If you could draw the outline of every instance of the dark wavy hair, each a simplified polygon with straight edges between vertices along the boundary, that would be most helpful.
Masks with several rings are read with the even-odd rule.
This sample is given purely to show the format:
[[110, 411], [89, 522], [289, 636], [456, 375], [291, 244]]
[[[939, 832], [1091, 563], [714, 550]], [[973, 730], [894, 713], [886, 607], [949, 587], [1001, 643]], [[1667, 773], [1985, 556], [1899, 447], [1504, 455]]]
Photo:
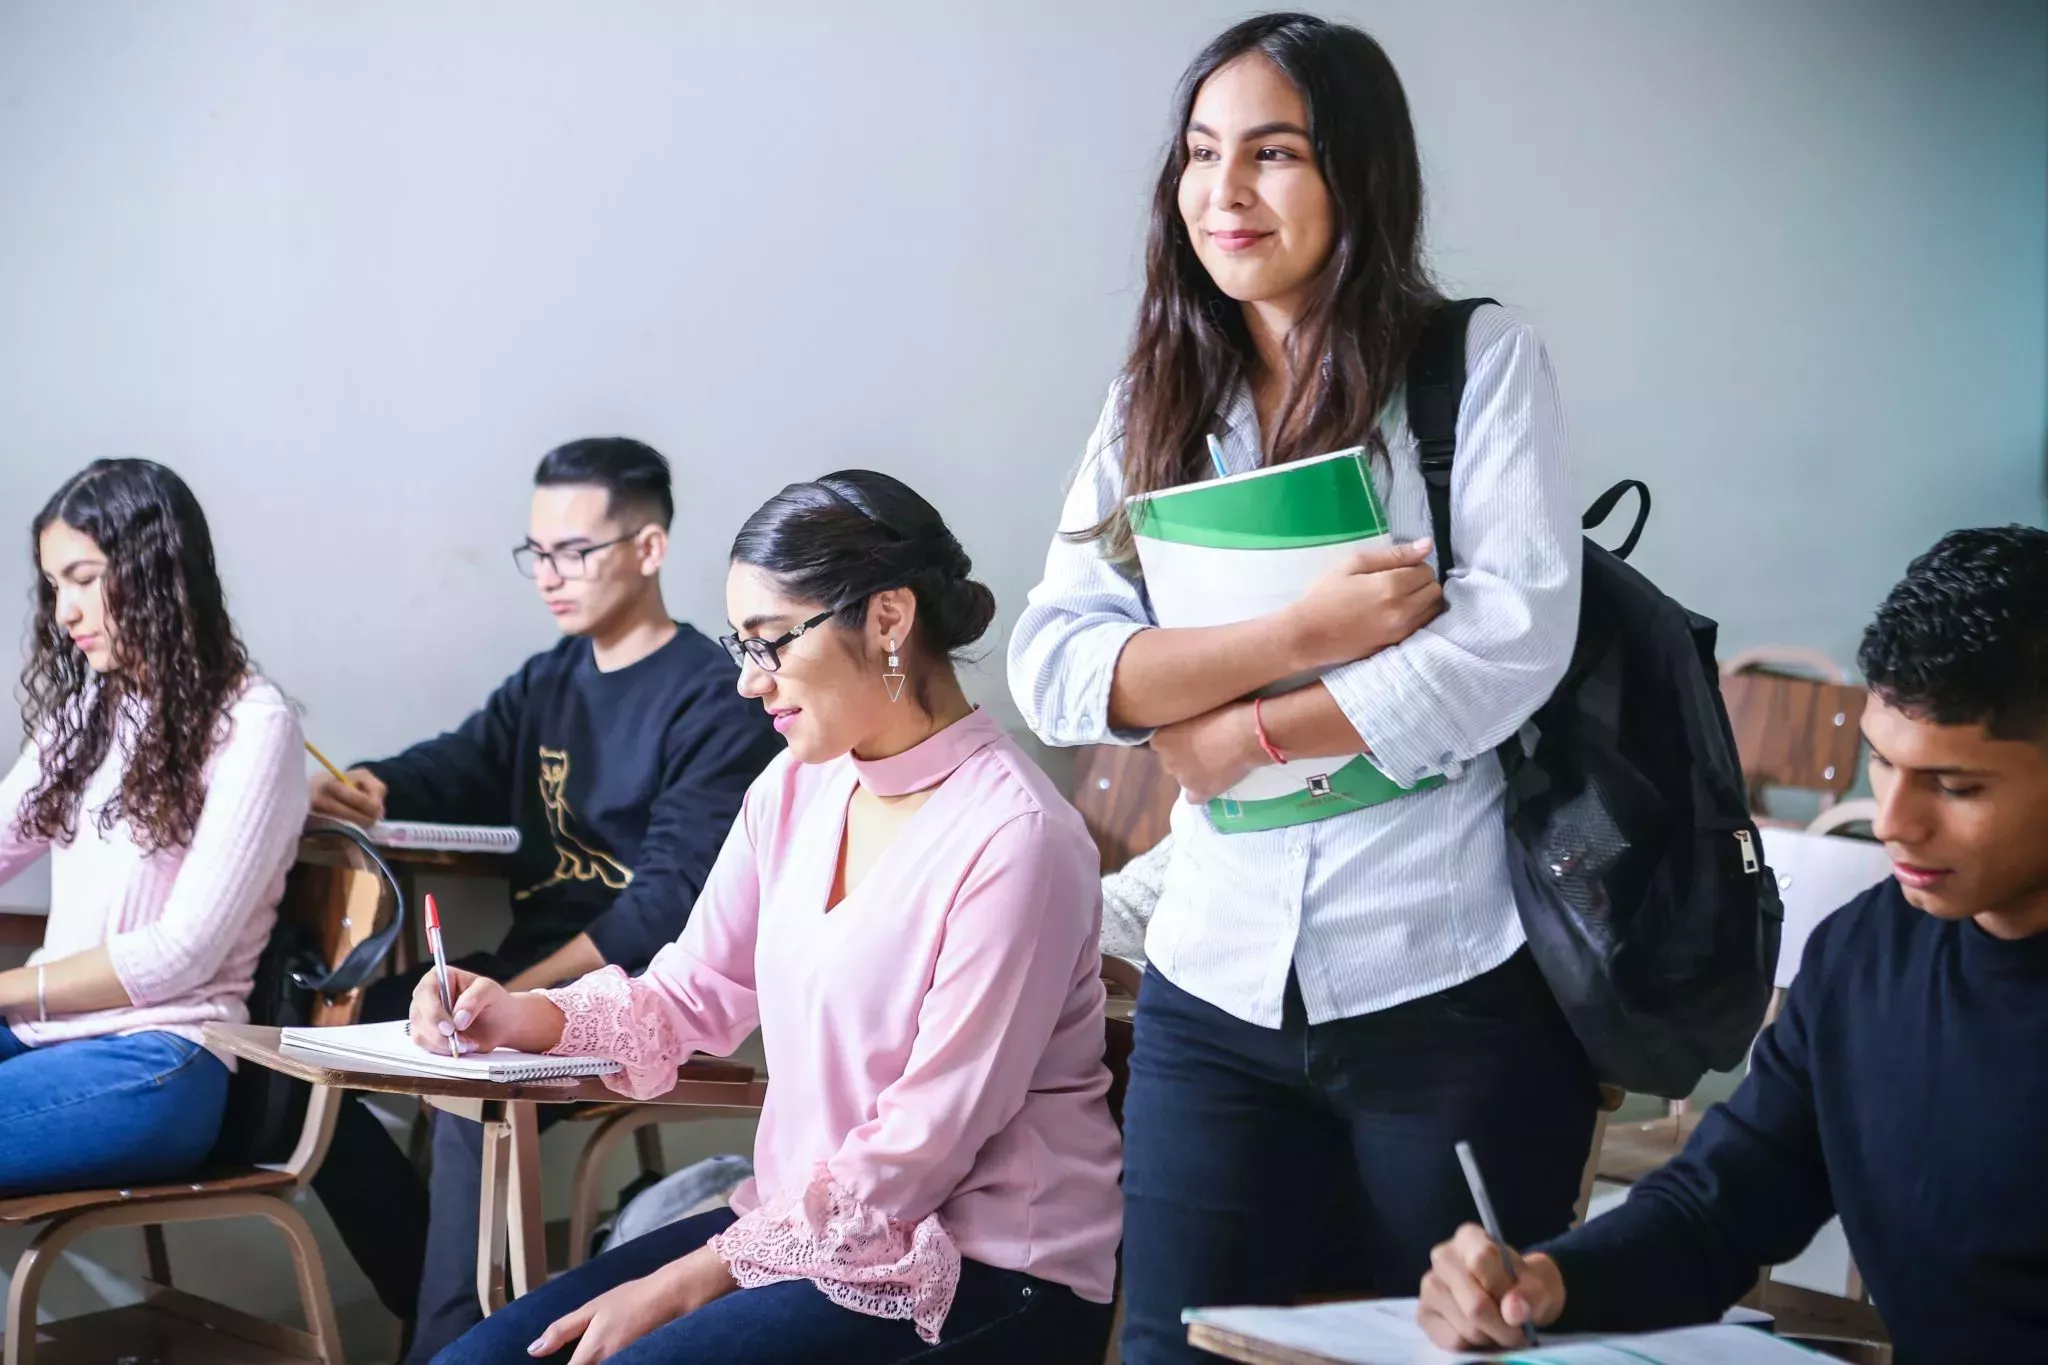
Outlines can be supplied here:
[[[1287, 339], [1289, 370], [1274, 432], [1268, 433], [1268, 464], [1279, 464], [1361, 442], [1384, 455], [1377, 424], [1427, 320], [1442, 299], [1422, 260], [1423, 189], [1418, 151], [1404, 88], [1386, 51], [1363, 30], [1300, 13], [1273, 13], [1242, 21], [1213, 40], [1189, 65], [1177, 89], [1172, 139], [1154, 189], [1146, 254], [1146, 282], [1132, 348], [1123, 372], [1122, 471], [1125, 494], [1150, 492], [1194, 481], [1208, 466], [1204, 443], [1214, 419], [1256, 358], [1241, 305], [1220, 291], [1198, 258], [1179, 210], [1179, 185], [1189, 157], [1185, 133], [1199, 89], [1220, 67], [1249, 54], [1265, 58], [1295, 85], [1305, 103], [1314, 155], [1332, 201], [1334, 243], [1305, 312]], [[1115, 556], [1128, 551], [1128, 527], [1122, 509], [1075, 539], [1106, 538]]]
[[[225, 735], [226, 711], [249, 676], [250, 659], [228, 615], [205, 516], [187, 485], [170, 469], [144, 459], [98, 460], [63, 484], [33, 521], [30, 558], [36, 565], [36, 610], [22, 683], [24, 728], [41, 749], [42, 782], [23, 800], [20, 827], [34, 837], [66, 842], [75, 836], [83, 792], [115, 741], [117, 720], [125, 709], [137, 726], [117, 794], [94, 814], [102, 832], [126, 818], [140, 847], [151, 850], [189, 846], [205, 799], [203, 765]], [[95, 685], [91, 669], [56, 617], [56, 589], [41, 571], [38, 552], [42, 531], [59, 521], [92, 539], [105, 557], [104, 608], [116, 666]]]
[[1982, 725], [1994, 738], [2048, 742], [2048, 529], [2012, 526], [1953, 531], [1914, 562], [1880, 607], [1861, 642], [1859, 665], [1874, 693], [1891, 706], [1941, 725]]
[[[846, 470], [785, 487], [748, 518], [732, 544], [730, 562], [758, 567], [773, 576], [789, 596], [835, 610], [837, 625], [856, 630], [865, 624], [869, 600], [878, 593], [907, 586], [917, 602], [916, 625], [904, 648], [932, 660], [956, 660], [987, 632], [997, 609], [992, 590], [972, 578], [972, 561], [934, 506], [900, 480], [871, 470]], [[915, 700], [930, 712], [925, 670], [915, 676]]]

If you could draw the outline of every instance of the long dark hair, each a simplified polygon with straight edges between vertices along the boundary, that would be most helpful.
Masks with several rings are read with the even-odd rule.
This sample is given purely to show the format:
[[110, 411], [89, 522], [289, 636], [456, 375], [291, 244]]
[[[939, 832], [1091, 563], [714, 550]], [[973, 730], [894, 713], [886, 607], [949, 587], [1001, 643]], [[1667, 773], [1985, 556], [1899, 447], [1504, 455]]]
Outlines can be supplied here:
[[[1188, 159], [1185, 131], [1200, 86], [1219, 68], [1248, 53], [1263, 56], [1294, 84], [1306, 106], [1313, 150], [1332, 203], [1334, 244], [1307, 309], [1287, 339], [1288, 373], [1276, 428], [1269, 435], [1268, 463], [1278, 464], [1362, 441], [1383, 455], [1377, 422], [1440, 295], [1421, 260], [1423, 192], [1418, 152], [1405, 93], [1393, 64], [1378, 43], [1360, 29], [1297, 13], [1275, 13], [1240, 22], [1213, 40], [1188, 67], [1177, 89], [1173, 135], [1153, 196], [1146, 260], [1146, 286], [1124, 379], [1122, 475], [1126, 495], [1154, 491], [1193, 481], [1207, 465], [1203, 438], [1256, 356], [1240, 305], [1218, 289], [1196, 255], [1178, 207], [1179, 184]], [[1079, 538], [1108, 537], [1114, 554], [1128, 549], [1128, 529], [1121, 510]]]
[[[206, 520], [189, 487], [171, 470], [145, 459], [98, 460], [63, 484], [34, 520], [30, 544], [37, 588], [30, 657], [22, 675], [23, 720], [31, 741], [40, 744], [42, 780], [23, 802], [20, 825], [32, 837], [61, 841], [74, 838], [83, 791], [108, 754], [124, 710], [137, 728], [117, 794], [95, 814], [102, 832], [126, 817], [138, 844], [147, 850], [189, 846], [205, 799], [204, 764], [224, 734], [226, 711], [250, 675], [248, 655], [228, 615]], [[58, 520], [91, 538], [105, 556], [104, 608], [117, 667], [94, 686], [90, 666], [56, 618], [56, 591], [41, 572], [38, 549], [41, 533]]]
[[[997, 603], [989, 588], [972, 578], [972, 561], [937, 509], [900, 480], [872, 470], [845, 470], [788, 486], [761, 506], [740, 529], [731, 549], [730, 562], [758, 567], [772, 575], [788, 595], [834, 609], [837, 624], [855, 630], [865, 625], [869, 600], [879, 592], [908, 587], [917, 602], [916, 624], [904, 647], [930, 661], [953, 660], [985, 634], [994, 617]], [[914, 672], [914, 699], [929, 713], [928, 669]]]

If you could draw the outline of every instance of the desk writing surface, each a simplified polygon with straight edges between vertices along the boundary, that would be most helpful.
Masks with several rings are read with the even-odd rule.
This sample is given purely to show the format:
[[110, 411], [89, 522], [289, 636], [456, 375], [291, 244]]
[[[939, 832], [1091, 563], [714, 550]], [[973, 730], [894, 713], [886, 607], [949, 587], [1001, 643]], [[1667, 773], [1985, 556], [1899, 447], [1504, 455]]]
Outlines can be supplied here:
[[[317, 1085], [387, 1093], [469, 1099], [527, 1101], [541, 1103], [619, 1103], [623, 1097], [595, 1077], [504, 1083], [401, 1074], [333, 1066], [281, 1047], [280, 1029], [269, 1026], [208, 1024], [203, 1032], [206, 1044], [244, 1060]], [[749, 1066], [695, 1057], [680, 1070], [678, 1084], [667, 1093], [638, 1103], [758, 1109], [767, 1085]]]

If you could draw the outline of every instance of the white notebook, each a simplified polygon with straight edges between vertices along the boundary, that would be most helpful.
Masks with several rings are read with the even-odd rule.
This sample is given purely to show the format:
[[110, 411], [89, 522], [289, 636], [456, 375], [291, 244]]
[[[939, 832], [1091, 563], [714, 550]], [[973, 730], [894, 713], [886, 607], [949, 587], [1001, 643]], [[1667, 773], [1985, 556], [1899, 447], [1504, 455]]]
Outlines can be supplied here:
[[320, 1028], [286, 1028], [281, 1031], [281, 1046], [316, 1061], [346, 1069], [365, 1069], [383, 1073], [501, 1082], [514, 1082], [605, 1075], [619, 1071], [620, 1063], [611, 1059], [549, 1056], [508, 1049], [466, 1054], [459, 1059], [449, 1055], [446, 1048], [428, 1053], [412, 1040], [406, 1020], [381, 1023]]
[[1183, 1323], [1204, 1325], [1271, 1349], [1282, 1349], [1334, 1365], [1449, 1365], [1493, 1361], [1532, 1365], [1814, 1365], [1819, 1356], [1749, 1324], [1767, 1320], [1763, 1315], [1736, 1308], [1720, 1324], [1638, 1335], [1599, 1337], [1565, 1335], [1544, 1337], [1542, 1345], [1486, 1354], [1445, 1352], [1431, 1344], [1415, 1320], [1417, 1300], [1407, 1298], [1329, 1303], [1289, 1308], [1217, 1308], [1185, 1310]]
[[433, 851], [472, 852], [509, 855], [518, 851], [521, 844], [521, 832], [514, 827], [473, 826], [407, 821], [382, 821], [371, 826], [366, 833], [373, 842], [382, 846]]

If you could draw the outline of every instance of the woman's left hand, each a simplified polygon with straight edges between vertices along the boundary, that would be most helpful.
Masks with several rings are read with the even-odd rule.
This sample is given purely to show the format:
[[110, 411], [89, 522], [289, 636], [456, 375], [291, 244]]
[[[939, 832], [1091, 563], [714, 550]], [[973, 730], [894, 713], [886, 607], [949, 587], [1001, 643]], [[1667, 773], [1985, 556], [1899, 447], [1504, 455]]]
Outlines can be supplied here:
[[1250, 703], [1239, 702], [1159, 729], [1149, 743], [1169, 775], [1181, 786], [1190, 804], [1201, 804], [1235, 785], [1249, 773], [1268, 761], [1258, 744]]
[[528, 1348], [530, 1354], [542, 1358], [581, 1338], [570, 1365], [597, 1365], [664, 1325], [734, 1291], [738, 1287], [721, 1259], [706, 1245], [649, 1276], [620, 1285], [554, 1322]]

